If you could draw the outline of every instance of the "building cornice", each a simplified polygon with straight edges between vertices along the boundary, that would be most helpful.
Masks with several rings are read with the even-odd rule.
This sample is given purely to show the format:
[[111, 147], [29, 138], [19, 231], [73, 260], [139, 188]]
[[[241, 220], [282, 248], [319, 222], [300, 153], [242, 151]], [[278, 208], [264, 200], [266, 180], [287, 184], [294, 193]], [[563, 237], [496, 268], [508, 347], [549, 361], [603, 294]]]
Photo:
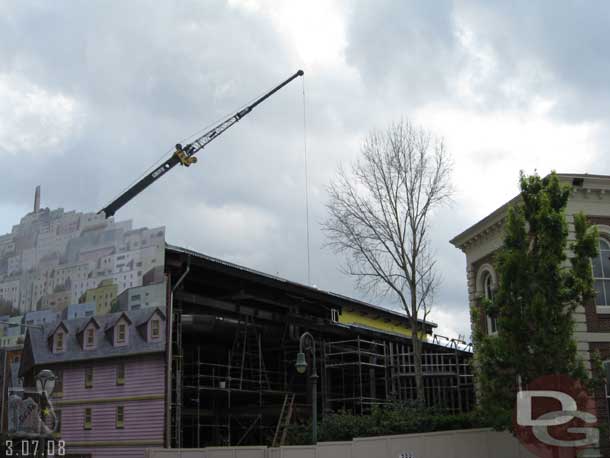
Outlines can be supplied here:
[[[521, 199], [519, 194], [498, 208], [488, 215], [465, 230], [450, 240], [450, 243], [464, 252], [481, 240], [486, 238], [491, 234], [496, 233], [504, 224], [509, 206], [516, 203]], [[575, 174], [558, 173], [557, 176], [562, 184], [569, 184], [573, 186], [573, 195], [582, 195], [589, 197], [601, 199], [610, 194], [610, 176], [603, 175]]]
[[450, 243], [461, 250], [464, 251], [489, 236], [498, 232], [504, 225], [508, 209], [510, 205], [518, 202], [520, 198], [519, 194], [491, 213], [450, 240]]

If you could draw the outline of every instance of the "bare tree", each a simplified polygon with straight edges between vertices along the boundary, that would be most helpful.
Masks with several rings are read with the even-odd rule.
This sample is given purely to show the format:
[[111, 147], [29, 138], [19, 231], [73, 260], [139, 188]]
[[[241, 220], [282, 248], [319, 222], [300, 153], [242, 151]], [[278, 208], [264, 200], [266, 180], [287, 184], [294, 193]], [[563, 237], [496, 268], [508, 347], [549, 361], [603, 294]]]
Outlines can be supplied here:
[[397, 297], [410, 321], [415, 364], [417, 399], [421, 406], [424, 402], [424, 389], [422, 369], [422, 341], [420, 337], [426, 333], [420, 320], [425, 320], [429, 313], [433, 295], [439, 281], [435, 268], [435, 261], [430, 244], [430, 217], [434, 209], [451, 200], [451, 161], [442, 140], [405, 120], [393, 124], [384, 131], [371, 133], [363, 143], [362, 158], [353, 164], [349, 173], [341, 166], [336, 177], [329, 186], [328, 219], [322, 224], [330, 245], [335, 251], [346, 254], [345, 272], [355, 278], [359, 289], [382, 296], [389, 293]]

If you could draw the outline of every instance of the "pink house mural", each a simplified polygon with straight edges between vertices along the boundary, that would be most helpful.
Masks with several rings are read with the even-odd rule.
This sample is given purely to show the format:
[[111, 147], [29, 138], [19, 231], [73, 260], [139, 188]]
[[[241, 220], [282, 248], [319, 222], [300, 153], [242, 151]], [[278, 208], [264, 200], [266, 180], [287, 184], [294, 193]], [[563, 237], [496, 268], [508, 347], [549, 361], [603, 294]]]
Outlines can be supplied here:
[[163, 446], [165, 417], [165, 314], [158, 308], [145, 308], [136, 311], [114, 313], [109, 315], [66, 320], [29, 329], [26, 338], [20, 374], [24, 377], [25, 384], [32, 383], [32, 379], [41, 369], [51, 369], [58, 378], [52, 400], [60, 425], [57, 436], [65, 441], [68, 454], [90, 458], [123, 457], [144, 458], [146, 448]]

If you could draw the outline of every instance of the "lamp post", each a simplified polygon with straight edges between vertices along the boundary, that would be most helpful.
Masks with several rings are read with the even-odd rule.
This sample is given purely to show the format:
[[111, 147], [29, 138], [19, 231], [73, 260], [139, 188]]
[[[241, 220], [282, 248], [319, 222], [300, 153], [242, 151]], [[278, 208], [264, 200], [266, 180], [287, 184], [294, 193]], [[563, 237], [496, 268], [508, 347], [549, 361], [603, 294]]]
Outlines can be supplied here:
[[310, 351], [312, 355], [312, 367], [310, 377], [312, 384], [312, 438], [313, 444], [317, 444], [317, 381], [318, 377], [316, 365], [316, 349], [314, 337], [308, 332], [304, 332], [300, 337], [299, 342], [299, 352], [296, 359], [295, 368], [299, 374], [304, 374], [306, 371], [308, 366], [305, 355], [305, 351]]
[[40, 409], [41, 407], [41, 422], [44, 422], [44, 418], [48, 415], [52, 416], [53, 426], [52, 430], [48, 430], [43, 423], [41, 426], [41, 431], [42, 447], [40, 451], [40, 456], [43, 457], [47, 456], [47, 439], [57, 428], [57, 419], [52, 405], [49, 399], [54, 390], [56, 382], [56, 377], [52, 371], [47, 369], [43, 369], [35, 376], [36, 390], [41, 396]]

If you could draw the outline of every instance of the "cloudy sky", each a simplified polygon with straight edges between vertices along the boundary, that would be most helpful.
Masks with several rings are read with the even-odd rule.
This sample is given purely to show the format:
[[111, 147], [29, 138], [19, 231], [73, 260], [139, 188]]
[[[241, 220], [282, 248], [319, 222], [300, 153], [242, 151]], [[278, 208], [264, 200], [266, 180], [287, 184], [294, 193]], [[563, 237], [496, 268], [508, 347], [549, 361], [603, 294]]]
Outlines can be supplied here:
[[[31, 208], [35, 184], [43, 185], [43, 206], [96, 212], [180, 141], [234, 110], [302, 67], [305, 74], [311, 229], [311, 282], [321, 288], [362, 298], [351, 281], [337, 270], [342, 261], [324, 248], [319, 224], [325, 217], [326, 186], [340, 164], [359, 156], [360, 144], [369, 131], [405, 117], [444, 137], [455, 163], [454, 183], [457, 190], [453, 204], [435, 215], [433, 240], [443, 281], [432, 316], [439, 324], [439, 334], [469, 333], [464, 256], [447, 241], [517, 193], [518, 171], [610, 173], [607, 151], [610, 138], [610, 60], [606, 45], [610, 40], [610, 3], [558, 2], [328, 1], [209, 0], [191, 1], [53, 1], [0, 0], [0, 233], [6, 232]], [[195, 167], [175, 169], [116, 215], [121, 219], [132, 218], [137, 226], [167, 226], [168, 241], [296, 281], [307, 282], [306, 250], [303, 100], [301, 80], [292, 83], [202, 152]]]

